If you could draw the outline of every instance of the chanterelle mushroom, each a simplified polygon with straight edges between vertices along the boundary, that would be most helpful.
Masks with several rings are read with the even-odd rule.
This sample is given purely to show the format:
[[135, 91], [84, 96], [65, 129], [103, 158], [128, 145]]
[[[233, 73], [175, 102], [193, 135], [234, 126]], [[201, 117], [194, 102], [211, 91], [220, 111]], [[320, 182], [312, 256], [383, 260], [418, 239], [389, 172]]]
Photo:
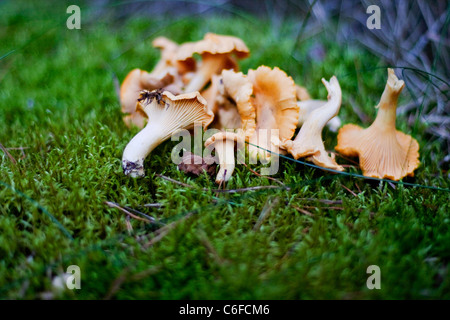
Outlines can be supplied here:
[[292, 138], [295, 132], [298, 120], [299, 108], [296, 102], [296, 89], [293, 79], [283, 71], [276, 67], [273, 70], [266, 66], [261, 66], [255, 70], [249, 70], [248, 77], [253, 86], [253, 91], [252, 104], [256, 110], [256, 130], [249, 140], [250, 143], [261, 147], [261, 149], [249, 144], [249, 153], [251, 158], [255, 160], [258, 155], [262, 159], [270, 159], [270, 154], [262, 149], [266, 149], [277, 153], [282, 151], [279, 147]]
[[168, 91], [160, 92], [156, 90], [152, 92], [145, 90], [140, 95], [139, 109], [148, 116], [148, 122], [144, 129], [142, 130], [129, 142], [124, 151], [122, 159], [122, 165], [124, 173], [133, 177], [141, 177], [145, 175], [143, 163], [146, 157], [154, 148], [167, 139], [174, 133], [180, 129], [188, 129], [193, 127], [194, 123], [202, 123], [204, 127], [210, 124], [214, 116], [211, 112], [207, 110], [206, 102], [198, 92], [194, 92], [175, 96]]
[[330, 119], [337, 115], [341, 105], [342, 93], [337, 79], [334, 75], [328, 83], [324, 78], [322, 81], [328, 92], [328, 102], [323, 105], [312, 110], [308, 115], [294, 141], [289, 140], [285, 143], [285, 147], [293, 156], [296, 159], [303, 157], [319, 166], [335, 170], [344, 171], [343, 167], [337, 164], [333, 157], [330, 157], [326, 151], [322, 139], [322, 132], [323, 128]]
[[410, 136], [396, 130], [396, 110], [398, 97], [404, 86], [404, 81], [398, 79], [395, 74], [393, 69], [388, 69], [388, 79], [379, 103], [377, 107], [379, 110], [376, 118], [372, 125], [365, 129], [352, 124], [347, 124], [339, 130], [338, 137], [338, 145], [334, 148], [342, 154], [348, 156], [359, 156], [360, 164], [364, 176], [380, 178], [388, 178], [394, 180], [398, 180], [406, 176], [414, 176], [414, 170], [419, 166], [419, 146], [417, 141]]
[[249, 54], [249, 50], [243, 41], [236, 37], [219, 35], [212, 33], [207, 33], [202, 41], [195, 42], [191, 42], [181, 45], [178, 54], [177, 59], [181, 61], [192, 57], [195, 53], [200, 54], [202, 59], [194, 76], [186, 87], [184, 92], [199, 91], [211, 80], [212, 75], [220, 73], [223, 69], [236, 69], [236, 63], [232, 57], [234, 55], [238, 58], [246, 58]]
[[244, 140], [239, 134], [230, 132], [220, 132], [213, 135], [213, 136], [206, 140], [205, 145], [206, 148], [210, 147], [214, 147], [216, 155], [219, 160], [220, 168], [215, 181], [219, 184], [224, 181], [228, 181], [231, 177], [235, 167], [235, 163], [234, 152], [235, 142], [239, 145], [243, 146]]

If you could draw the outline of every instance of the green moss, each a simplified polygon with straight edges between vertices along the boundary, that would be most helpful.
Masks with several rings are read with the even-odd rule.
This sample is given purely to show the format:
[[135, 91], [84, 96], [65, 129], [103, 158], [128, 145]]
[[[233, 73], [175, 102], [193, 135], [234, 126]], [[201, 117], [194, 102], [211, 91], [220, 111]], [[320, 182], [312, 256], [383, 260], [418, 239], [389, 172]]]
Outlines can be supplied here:
[[[65, 271], [70, 264], [80, 265], [82, 273], [82, 289], [53, 296], [72, 299], [96, 299], [108, 296], [121, 299], [141, 298], [162, 299], [236, 299], [359, 298], [363, 299], [420, 298], [449, 298], [450, 225], [448, 192], [398, 186], [330, 174], [281, 158], [279, 172], [274, 177], [294, 187], [290, 190], [268, 189], [239, 194], [219, 194], [204, 192], [201, 188], [216, 188], [214, 182], [205, 176], [194, 178], [179, 172], [170, 159], [170, 152], [175, 143], [169, 141], [159, 146], [146, 161], [147, 177], [136, 180], [123, 176], [120, 161], [125, 144], [138, 132], [124, 127], [115, 88], [115, 80], [122, 81], [129, 70], [136, 67], [151, 69], [160, 55], [149, 42], [154, 36], [163, 35], [180, 42], [198, 39], [207, 31], [240, 36], [252, 51], [252, 56], [240, 63], [244, 72], [261, 64], [279, 67], [293, 76], [296, 82], [307, 87], [313, 97], [326, 98], [326, 92], [319, 79], [337, 75], [344, 93], [341, 115], [344, 122], [361, 123], [350, 104], [356, 102], [371, 119], [385, 83], [386, 71], [378, 58], [359, 48], [343, 47], [321, 34], [294, 46], [298, 21], [286, 21], [276, 34], [269, 23], [249, 16], [185, 18], [173, 23], [142, 18], [116, 21], [108, 13], [100, 20], [89, 19], [91, 12], [87, 10], [81, 30], [67, 30], [65, 24], [64, 6], [53, 8], [32, 7], [25, 9], [9, 2], [1, 5], [0, 56], [15, 51], [0, 61], [0, 142], [7, 148], [25, 147], [23, 151], [9, 150], [18, 163], [14, 164], [0, 151], [0, 298], [34, 299], [51, 290], [52, 277]], [[421, 166], [408, 182], [449, 188], [449, 181], [440, 170], [438, 162], [443, 156], [438, 144], [429, 141], [421, 133], [426, 128], [419, 125], [415, 132], [421, 148]], [[105, 205], [106, 200], [139, 210], [167, 223], [177, 221], [194, 209], [196, 214], [178, 224], [160, 241], [146, 248], [158, 227], [133, 219], [129, 221], [134, 230], [128, 233], [126, 214]], [[238, 166], [227, 189], [277, 184], [263, 177], [256, 176], [243, 166]], [[382, 290], [368, 290], [366, 269], [371, 264], [379, 265], [382, 273]], [[254, 227], [268, 199], [278, 201], [258, 231]], [[310, 50], [319, 43], [326, 51], [321, 61], [311, 59]], [[153, 173], [164, 174], [195, 187], [186, 188], [157, 177]], [[325, 146], [331, 150], [336, 143], [336, 134], [324, 131]], [[330, 205], [304, 198], [341, 200], [342, 204]], [[400, 116], [397, 124], [407, 132], [413, 132]], [[162, 203], [162, 208], [145, 208], [144, 203]], [[118, 291], [110, 291], [119, 278], [120, 284]], [[306, 209], [312, 216], [297, 211], [296, 207]], [[344, 186], [359, 194], [355, 198]], [[62, 230], [67, 230], [74, 239], [68, 238]], [[249, 165], [258, 171], [261, 165]], [[406, 92], [400, 100], [409, 99]], [[61, 228], [45, 210], [61, 224]]]

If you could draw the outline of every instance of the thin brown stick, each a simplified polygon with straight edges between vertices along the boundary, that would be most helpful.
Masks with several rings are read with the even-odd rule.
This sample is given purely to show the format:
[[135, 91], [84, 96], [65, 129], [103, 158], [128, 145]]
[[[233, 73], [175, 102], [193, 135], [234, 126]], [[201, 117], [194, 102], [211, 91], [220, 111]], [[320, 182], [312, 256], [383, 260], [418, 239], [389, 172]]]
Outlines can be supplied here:
[[[265, 189], [283, 189], [290, 190], [290, 187], [282, 187], [271, 185], [267, 186], [259, 186], [251, 187], [236, 189], [213, 189], [203, 188], [199, 189], [206, 192], [210, 191], [218, 193], [235, 193]], [[156, 174], [156, 176], [176, 184], [184, 186], [184, 187], [195, 188], [194, 186], [181, 182], [160, 174]]]
[[326, 204], [341, 204], [344, 202], [341, 200], [330, 200], [326, 199], [310, 198], [297, 198], [298, 200], [309, 201], [317, 201]]
[[118, 277], [114, 280], [109, 289], [108, 292], [104, 298], [104, 300], [109, 300], [119, 291], [121, 286], [125, 281], [129, 272], [128, 268], [125, 268]]
[[199, 233], [199, 239], [207, 251], [213, 258], [216, 263], [220, 265], [224, 263], [225, 261], [218, 253], [217, 251], [212, 244], [206, 234], [203, 230], [200, 230]]
[[185, 187], [194, 188], [194, 186], [184, 183], [181, 182], [173, 179], [169, 177], [159, 174], [154, 174], [158, 177], [171, 182]]
[[107, 201], [103, 202], [110, 207], [112, 208], [116, 208], [128, 215], [137, 220], [143, 221], [148, 223], [152, 223], [152, 221], [151, 220], [139, 217], [133, 214], [124, 208], [117, 204], [112, 202]]
[[154, 237], [142, 247], [145, 249], [147, 249], [151, 246], [158, 242], [163, 238], [181, 222], [186, 220], [191, 217], [194, 213], [195, 212], [191, 212], [187, 214], [184, 217], [165, 226], [155, 231], [154, 233], [156, 236]]
[[313, 217], [314, 215], [310, 212], [299, 207], [294, 205], [292, 205], [293, 208], [302, 213], [308, 216]]
[[254, 174], [260, 177], [262, 177], [266, 178], [270, 180], [272, 180], [282, 185], [284, 185], [284, 183], [279, 180], [272, 177], [266, 176], [264, 176], [260, 174], [254, 170], [249, 167], [248, 166], [247, 164], [243, 163], [242, 163], [246, 168]]
[[322, 209], [339, 210], [344, 210], [344, 208], [342, 207], [333, 206], [325, 207], [321, 207], [307, 206], [303, 206], [303, 208], [312, 209], [317, 209], [315, 208]]
[[336, 156], [337, 156], [354, 164], [356, 165], [353, 167], [360, 168], [359, 163], [349, 158], [344, 156], [341, 154], [337, 152], [331, 151], [327, 151], [335, 155]]
[[259, 217], [257, 221], [254, 226], [253, 230], [255, 231], [259, 230], [261, 226], [265, 220], [271, 212], [274, 207], [278, 204], [279, 200], [278, 196], [274, 201], [270, 203], [269, 200], [268, 200], [263, 208]]
[[4, 147], [3, 144], [0, 143], [0, 148], [8, 157], [14, 165], [17, 165], [17, 162], [12, 155], [8, 152], [7, 148]]
[[354, 196], [357, 197], [357, 194], [350, 189], [343, 185], [340, 185]]

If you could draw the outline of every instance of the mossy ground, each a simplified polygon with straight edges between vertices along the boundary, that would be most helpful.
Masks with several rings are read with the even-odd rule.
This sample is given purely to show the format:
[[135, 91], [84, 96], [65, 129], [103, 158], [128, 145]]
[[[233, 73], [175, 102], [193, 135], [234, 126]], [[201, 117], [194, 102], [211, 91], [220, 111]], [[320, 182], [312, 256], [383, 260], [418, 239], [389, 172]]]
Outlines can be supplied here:
[[[115, 87], [133, 67], [151, 70], [160, 55], [150, 42], [155, 36], [163, 35], [179, 42], [198, 40], [208, 31], [242, 37], [251, 51], [251, 57], [239, 63], [244, 72], [259, 65], [278, 66], [307, 88], [313, 97], [326, 98], [326, 91], [319, 79], [337, 75], [344, 95], [340, 115], [343, 121], [364, 125], [352, 109], [352, 103], [359, 104], [371, 120], [377, 114], [374, 108], [384, 88], [387, 72], [384, 63], [365, 50], [335, 43], [331, 30], [296, 44], [300, 21], [286, 21], [278, 28], [263, 20], [244, 14], [229, 17], [200, 16], [175, 20], [164, 16], [149, 18], [138, 16], [118, 21], [106, 11], [100, 14], [82, 6], [82, 30], [68, 30], [65, 26], [67, 2], [44, 5], [7, 2], [0, 5], [0, 142], [7, 148], [24, 147], [23, 151], [9, 149], [17, 164], [0, 151], [0, 298], [43, 298], [42, 293], [52, 291], [52, 278], [65, 271], [69, 265], [79, 265], [82, 273], [82, 289], [53, 294], [53, 298], [94, 299], [109, 297], [120, 299], [323, 299], [450, 298], [450, 235], [449, 192], [416, 187], [396, 186], [350, 177], [334, 175], [284, 159], [280, 159], [280, 170], [274, 177], [293, 188], [289, 190], [268, 189], [236, 194], [217, 194], [202, 188], [216, 189], [215, 181], [205, 176], [194, 178], [180, 172], [170, 159], [170, 151], [176, 143], [169, 141], [159, 146], [146, 161], [147, 176], [142, 179], [131, 179], [123, 175], [120, 164], [124, 147], [137, 132], [124, 126]], [[420, 122], [412, 129], [401, 116], [397, 120], [398, 128], [414, 136], [420, 144], [421, 164], [414, 177], [404, 181], [450, 189], [449, 180], [437, 164], [445, 155], [437, 142], [422, 134], [426, 124]], [[122, 211], [106, 206], [106, 200], [141, 211], [168, 224], [179, 221], [161, 240], [147, 247], [159, 226], [128, 218]], [[279, 184], [255, 174], [240, 164], [226, 189]], [[366, 286], [368, 265], [378, 265], [381, 269], [381, 290], [369, 290]], [[325, 147], [332, 150], [336, 143], [336, 133], [324, 130]], [[156, 173], [190, 184], [193, 188], [184, 187], [157, 177]], [[257, 231], [253, 227], [267, 206], [272, 209]], [[343, 201], [332, 205], [304, 198]], [[323, 57], [313, 53], [318, 43], [324, 48]], [[143, 207], [148, 203], [161, 203], [161, 208]], [[409, 99], [405, 89], [399, 104]], [[258, 172], [261, 165], [249, 165]], [[300, 212], [297, 208], [307, 210], [311, 215]], [[127, 220], [134, 230], [128, 231]], [[192, 210], [194, 215], [183, 219]]]

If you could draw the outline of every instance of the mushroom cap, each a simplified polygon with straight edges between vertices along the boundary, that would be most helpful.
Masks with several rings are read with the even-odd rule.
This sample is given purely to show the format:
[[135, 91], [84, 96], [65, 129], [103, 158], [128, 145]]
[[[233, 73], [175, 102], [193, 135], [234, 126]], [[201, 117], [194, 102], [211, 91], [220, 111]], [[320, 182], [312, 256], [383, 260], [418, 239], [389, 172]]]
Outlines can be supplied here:
[[276, 67], [272, 69], [266, 66], [261, 66], [255, 70], [249, 70], [248, 77], [253, 86], [253, 92], [252, 103], [256, 110], [256, 129], [255, 133], [260, 129], [279, 129], [279, 137], [272, 137], [271, 142], [280, 146], [292, 138], [296, 130], [299, 114], [299, 108], [297, 104], [295, 84], [292, 78], [283, 71]]
[[414, 177], [414, 170], [420, 165], [419, 156], [419, 145], [416, 139], [400, 131], [391, 132], [381, 131], [374, 126], [365, 129], [353, 124], [347, 124], [340, 129], [338, 135], [338, 143], [335, 150], [346, 156], [359, 156], [360, 165], [364, 176], [379, 178], [385, 178], [393, 180], [399, 180], [406, 176]]
[[388, 79], [379, 103], [376, 107], [378, 111], [377, 117], [370, 127], [364, 129], [356, 125], [350, 124], [345, 125], [339, 130], [338, 137], [338, 143], [335, 149], [342, 154], [348, 156], [359, 156], [360, 166], [365, 176], [398, 180], [406, 176], [414, 176], [414, 170], [420, 165], [419, 156], [419, 144], [414, 138], [399, 131], [395, 127], [397, 101], [398, 97], [404, 86], [404, 81], [398, 79], [395, 75], [393, 69], [388, 69]]
[[242, 136], [243, 135], [238, 134], [238, 133], [222, 131], [215, 134], [206, 140], [204, 144], [205, 148], [211, 147], [215, 145], [217, 142], [228, 141], [233, 141], [237, 143], [238, 145], [242, 145], [244, 144], [244, 140]]
[[[195, 122], [201, 122], [204, 129], [214, 120], [214, 114], [208, 110], [206, 100], [201, 96], [199, 92], [191, 92], [174, 96], [170, 91], [165, 91], [160, 94], [160, 103], [151, 103], [156, 98], [144, 100], [138, 103], [138, 110], [145, 113], [151, 122], [155, 118], [164, 126], [166, 131], [170, 132], [174, 132], [177, 128], [182, 129], [190, 129], [194, 127]], [[156, 90], [150, 92], [144, 89], [141, 93], [141, 98], [144, 98], [146, 94], [158, 94]]]
[[196, 42], [188, 42], [181, 45], [177, 57], [178, 60], [182, 61], [190, 58], [196, 53], [201, 55], [206, 54], [233, 54], [240, 59], [245, 58], [249, 56], [249, 50], [245, 44], [242, 40], [236, 37], [216, 34], [212, 33], [207, 33], [204, 37], [204, 39]]
[[247, 141], [253, 134], [256, 129], [256, 110], [252, 103], [253, 86], [249, 79], [241, 72], [235, 72], [231, 70], [222, 70], [222, 79], [225, 93], [235, 102], [240, 118], [241, 125], [240, 127], [244, 132]]

